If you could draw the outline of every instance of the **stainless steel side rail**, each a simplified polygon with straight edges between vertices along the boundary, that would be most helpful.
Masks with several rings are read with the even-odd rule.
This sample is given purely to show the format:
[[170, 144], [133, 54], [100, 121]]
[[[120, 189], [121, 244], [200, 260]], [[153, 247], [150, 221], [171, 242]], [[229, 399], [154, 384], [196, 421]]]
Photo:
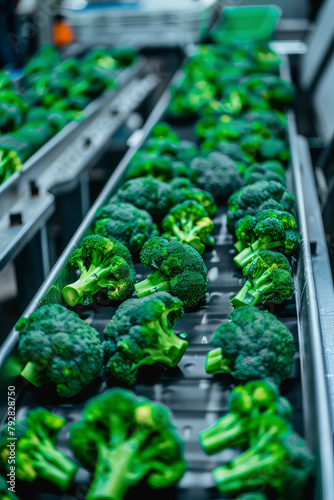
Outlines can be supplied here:
[[307, 200], [307, 204], [305, 208], [307, 225], [312, 249], [312, 262], [314, 273], [314, 281], [318, 302], [324, 354], [327, 383], [329, 388], [332, 418], [334, 421], [334, 309], [334, 289], [331, 268], [328, 254], [334, 250], [327, 247], [326, 238], [321, 215], [320, 205], [318, 199], [316, 186], [308, 142], [304, 137], [299, 136], [297, 144], [301, 166], [303, 185], [303, 191]]
[[[327, 373], [324, 355], [322, 326], [320, 313], [322, 296], [317, 294], [315, 273], [311, 254], [309, 228], [307, 220], [311, 202], [318, 204], [314, 187], [306, 176], [299, 147], [300, 139], [297, 135], [294, 115], [290, 111], [288, 115], [289, 125], [289, 135], [292, 163], [292, 184], [297, 206], [297, 218], [302, 240], [302, 244], [297, 266], [296, 279], [296, 302], [298, 318], [301, 374], [304, 408], [305, 432], [307, 439], [318, 459], [317, 462], [318, 466], [315, 497], [318, 500], [330, 500], [334, 498], [334, 480], [333, 475], [334, 465], [333, 442], [333, 419], [329, 385], [325, 375]], [[318, 227], [322, 224], [321, 217], [316, 220]]]

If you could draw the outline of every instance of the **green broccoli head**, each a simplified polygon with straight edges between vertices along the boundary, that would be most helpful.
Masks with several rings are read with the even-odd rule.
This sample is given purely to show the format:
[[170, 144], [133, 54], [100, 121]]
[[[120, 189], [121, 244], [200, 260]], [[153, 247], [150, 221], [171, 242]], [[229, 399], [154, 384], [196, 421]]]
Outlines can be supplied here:
[[292, 335], [289, 331], [274, 315], [267, 312], [262, 312], [252, 306], [244, 306], [236, 309], [229, 315], [229, 322], [221, 325], [215, 332], [211, 343], [216, 349], [208, 353], [206, 364], [206, 371], [213, 374], [228, 373], [242, 381], [271, 378], [278, 384], [283, 380], [289, 377], [291, 373], [294, 350], [294, 344]]
[[65, 286], [62, 291], [63, 298], [67, 304], [73, 307], [79, 303], [88, 304], [93, 301], [93, 296], [99, 292], [106, 292], [108, 297], [111, 301], [118, 302], [125, 300], [132, 295], [136, 281], [136, 277], [131, 255], [128, 249], [120, 242], [113, 238], [109, 238], [99, 235], [89, 235], [83, 239], [79, 248], [73, 251], [69, 257], [68, 262], [69, 266], [80, 270], [80, 278], [75, 282]]
[[144, 152], [154, 153], [158, 157], [162, 156], [166, 156], [176, 161], [180, 161], [189, 164], [192, 159], [198, 154], [197, 147], [192, 143], [188, 141], [172, 141], [168, 138], [153, 137], [146, 142], [143, 148]]
[[151, 177], [142, 177], [130, 180], [124, 183], [115, 195], [110, 199], [110, 203], [121, 202], [130, 203], [141, 209], [146, 210], [153, 218], [157, 222], [161, 221], [162, 219], [177, 202], [177, 197], [172, 187], [167, 183]]
[[234, 235], [235, 231], [236, 222], [243, 217], [247, 215], [254, 215], [260, 210], [270, 208], [276, 208], [279, 210], [284, 210], [292, 213], [295, 207], [295, 201], [293, 195], [290, 194], [282, 184], [274, 181], [267, 181], [263, 180], [242, 188], [231, 196], [228, 201], [227, 225], [230, 232]]
[[147, 240], [159, 234], [157, 227], [151, 216], [146, 210], [142, 210], [129, 203], [110, 203], [97, 209], [96, 218], [97, 220], [95, 228], [95, 233], [108, 238], [114, 238], [118, 240], [127, 247], [132, 254], [137, 254], [141, 251], [142, 247]]
[[244, 492], [273, 491], [277, 498], [283, 498], [289, 500], [304, 498], [306, 484], [314, 470], [314, 458], [304, 442], [283, 419], [277, 416], [269, 416], [263, 419], [254, 436], [250, 447], [227, 464], [214, 469], [213, 474], [218, 488], [223, 496], [234, 496]]
[[247, 281], [231, 302], [234, 307], [239, 307], [245, 305], [255, 305], [258, 303], [264, 303], [269, 301], [275, 304], [279, 304], [291, 296], [295, 290], [291, 267], [288, 261], [284, 255], [278, 252], [273, 252], [269, 250], [259, 251], [256, 257], [242, 270]]
[[70, 425], [70, 445], [74, 453], [80, 462], [94, 474], [87, 498], [111, 498], [115, 500], [122, 500], [127, 490], [145, 478], [149, 486], [155, 489], [170, 487], [178, 482], [184, 474], [186, 466], [183, 456], [183, 444], [177, 433], [175, 428], [171, 421], [171, 415], [167, 409], [145, 398], [138, 397], [129, 391], [122, 389], [112, 389], [104, 394], [91, 399], [86, 405], [83, 411], [83, 420]]
[[158, 291], [167, 291], [181, 300], [185, 307], [189, 307], [196, 306], [200, 300], [204, 298], [208, 288], [207, 269], [201, 256], [195, 249], [188, 245], [177, 241], [169, 241], [164, 238], [159, 237], [151, 239], [144, 245], [140, 255], [141, 261], [145, 267], [154, 271], [144, 280], [136, 284], [135, 288], [138, 297], [140, 298]]
[[191, 179], [200, 187], [208, 191], [218, 200], [223, 201], [240, 188], [243, 182], [238, 170], [236, 163], [227, 156], [218, 152], [212, 152], [205, 158], [197, 157], [191, 163]]
[[[72, 482], [77, 470], [77, 466], [69, 459], [56, 449], [55, 445], [58, 433], [65, 424], [65, 419], [56, 416], [43, 408], [36, 408], [28, 412], [24, 420], [16, 422], [15, 435], [17, 439], [15, 442], [15, 468], [16, 478], [22, 481], [33, 482], [39, 478], [43, 479], [52, 483], [58, 487], [61, 491], [67, 491]], [[8, 446], [8, 425], [0, 432], [0, 463], [9, 471], [9, 461], [10, 449]]]
[[214, 198], [211, 193], [198, 188], [194, 186], [190, 179], [183, 177], [176, 177], [170, 181], [170, 185], [172, 186], [175, 191], [177, 198], [177, 203], [181, 203], [187, 200], [193, 200], [202, 205], [205, 209], [208, 215], [211, 219], [215, 216], [217, 211], [217, 207], [215, 203]]
[[145, 151], [138, 151], [131, 160], [127, 174], [128, 179], [149, 176], [167, 182], [174, 177], [174, 168], [172, 159], [168, 156], [159, 156], [155, 153], [149, 153]]
[[236, 237], [239, 238], [235, 245], [236, 249], [241, 251], [233, 260], [239, 267], [243, 268], [251, 262], [260, 250], [266, 250], [271, 249], [279, 251], [288, 256], [297, 252], [300, 246], [300, 239], [295, 219], [290, 213], [273, 209], [260, 210], [254, 217], [246, 216], [238, 221], [236, 225]]
[[237, 386], [231, 391], [228, 402], [228, 407], [229, 411], [227, 415], [221, 418], [212, 426], [201, 432], [199, 436], [201, 444], [205, 452], [209, 455], [217, 453], [228, 448], [247, 448], [251, 443], [258, 430], [261, 425], [262, 421], [272, 415], [276, 415], [290, 422], [292, 418], [292, 407], [286, 398], [280, 396], [277, 386], [267, 379], [249, 382], [243, 386]]
[[266, 110], [267, 111], [262, 111], [254, 112], [256, 111], [249, 112], [244, 115], [244, 119], [245, 119], [250, 123], [252, 132], [260, 135], [265, 138], [275, 136], [279, 137], [284, 140], [287, 132], [288, 123], [286, 114], [280, 113], [276, 111]]
[[196, 249], [201, 255], [204, 251], [206, 246], [212, 246], [214, 243], [214, 238], [210, 235], [214, 227], [212, 220], [208, 217], [205, 208], [200, 204], [193, 200], [188, 200], [173, 207], [168, 214], [162, 221], [163, 238], [170, 240], [176, 240], [189, 245]]
[[276, 137], [264, 138], [258, 134], [249, 134], [240, 140], [240, 147], [244, 154], [248, 155], [252, 160], [254, 162], [260, 162], [268, 160], [274, 160], [279, 161], [287, 167], [290, 157], [289, 149], [283, 140]]
[[56, 384], [58, 395], [65, 397], [74, 396], [98, 376], [103, 364], [103, 351], [100, 342], [98, 332], [84, 321], [75, 313], [60, 305], [52, 304], [42, 306], [28, 317], [20, 320], [15, 327], [19, 334], [19, 350], [22, 360], [26, 364], [21, 374], [27, 380], [38, 387], [46, 381], [50, 381]]
[[183, 314], [182, 304], [180, 300], [166, 292], [159, 292], [152, 295], [138, 299], [130, 299], [122, 304], [104, 330], [104, 353], [106, 370], [119, 379], [131, 385], [136, 382], [138, 368], [143, 365], [149, 365], [160, 363], [170, 366], [176, 366], [182, 357], [189, 343], [174, 335], [173, 329], [174, 323], [182, 318]]
[[154, 138], [167, 139], [172, 142], [177, 144], [181, 142], [181, 138], [177, 135], [169, 124], [165, 122], [159, 122], [154, 125], [154, 126], [151, 131], [150, 136]]
[[284, 187], [286, 183], [285, 170], [282, 164], [278, 161], [273, 160], [262, 163], [252, 165], [247, 168], [244, 173], [244, 179], [246, 185], [253, 184], [256, 182], [263, 180], [280, 182]]

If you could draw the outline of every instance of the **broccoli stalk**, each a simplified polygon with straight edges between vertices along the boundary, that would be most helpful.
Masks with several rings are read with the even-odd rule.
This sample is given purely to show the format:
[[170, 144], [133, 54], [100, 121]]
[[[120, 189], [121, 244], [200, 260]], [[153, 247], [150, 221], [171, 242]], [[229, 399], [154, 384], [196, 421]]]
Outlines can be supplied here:
[[206, 359], [205, 369], [207, 373], [215, 375], [222, 373], [231, 373], [233, 366], [233, 360], [227, 359], [223, 357], [223, 353], [221, 348], [217, 348], [209, 352]]
[[251, 445], [246, 451], [232, 460], [229, 464], [216, 468], [213, 473], [218, 488], [223, 495], [233, 496], [245, 491], [257, 491], [269, 488], [275, 492], [275, 497], [289, 499], [300, 499], [304, 493], [304, 488], [314, 468], [314, 460], [302, 439], [292, 431], [290, 426], [281, 418], [277, 416], [269, 416], [262, 421], [253, 439]]
[[[273, 240], [268, 236], [257, 240], [253, 243], [249, 244], [249, 246], [245, 248], [233, 259], [236, 264], [241, 268], [243, 268], [251, 262], [259, 251], [267, 249], [268, 250], [274, 248], [274, 249], [282, 247], [282, 240]], [[237, 242], [237, 244], [241, 242]]]
[[221, 418], [212, 426], [201, 432], [199, 436], [201, 444], [206, 453], [209, 455], [219, 452], [227, 448], [242, 447], [248, 446], [264, 420], [269, 416], [274, 415], [281, 417], [290, 423], [292, 416], [292, 409], [290, 404], [285, 398], [280, 396], [277, 386], [273, 383], [266, 379], [247, 383], [245, 386], [237, 386], [231, 392], [228, 401], [229, 414]]
[[[272, 475], [271, 468], [274, 472], [279, 463], [285, 459], [284, 448], [277, 439], [274, 439], [280, 431], [280, 427], [274, 426], [268, 430], [260, 437], [258, 442], [233, 460], [230, 467], [226, 466], [219, 467], [213, 470], [213, 475], [218, 488], [222, 494], [234, 494], [245, 490], [252, 489], [257, 490], [265, 487], [267, 483], [267, 476]], [[282, 420], [283, 429], [285, 427]]]
[[70, 264], [76, 263], [81, 272], [80, 278], [75, 282], [66, 286], [63, 290], [63, 296], [66, 302], [71, 306], [76, 305], [82, 298], [84, 294], [88, 294], [91, 297], [100, 290], [106, 287], [112, 289], [116, 289], [119, 281], [111, 279], [105, 279], [110, 275], [114, 275], [118, 265], [122, 263], [114, 259], [111, 264], [109, 256], [104, 256], [98, 252], [92, 252], [92, 259], [90, 267], [86, 269], [83, 259], [75, 254], [75, 262], [74, 259], [74, 255], [71, 256]]
[[170, 291], [170, 285], [168, 280], [166, 280], [166, 276], [159, 270], [155, 270], [147, 278], [140, 282], [135, 285], [136, 293], [139, 298], [146, 296], [158, 291]]
[[45, 383], [46, 375], [45, 373], [46, 363], [37, 363], [29, 361], [24, 367], [21, 372], [21, 376], [26, 380], [36, 387], [40, 387]]
[[136, 463], [138, 452], [141, 446], [147, 438], [147, 432], [139, 431], [126, 440], [111, 450], [101, 442], [98, 446], [97, 465], [93, 480], [85, 500], [98, 500], [105, 499], [122, 500], [127, 490], [138, 482], [146, 473], [144, 465], [142, 475], [139, 470], [136, 474], [131, 473], [133, 462]]
[[213, 426], [200, 434], [200, 441], [202, 446], [207, 454], [210, 455], [214, 454], [224, 449], [229, 448], [238, 447], [244, 444], [245, 425], [243, 421], [239, 420], [239, 416], [229, 412], [225, 417], [221, 419]]
[[[32, 482], [39, 478], [46, 480], [54, 484], [62, 491], [67, 491], [77, 470], [77, 465], [56, 449], [55, 444], [58, 433], [65, 424], [65, 419], [57, 417], [43, 408], [37, 408], [28, 412], [25, 420], [18, 423], [16, 431], [16, 470], [17, 478], [23, 481]], [[0, 460], [9, 467], [8, 463], [9, 449], [7, 446], [7, 427], [5, 427], [0, 435]]]

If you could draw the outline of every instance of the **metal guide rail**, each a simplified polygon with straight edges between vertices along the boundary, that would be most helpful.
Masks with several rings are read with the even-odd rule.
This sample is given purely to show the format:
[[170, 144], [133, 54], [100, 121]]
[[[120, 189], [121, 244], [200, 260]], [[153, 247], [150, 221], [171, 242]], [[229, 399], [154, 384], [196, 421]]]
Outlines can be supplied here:
[[[232, 308], [229, 302], [244, 282], [242, 275], [233, 262], [234, 252], [232, 238], [226, 227], [226, 207], [219, 205], [214, 230], [215, 244], [212, 250], [202, 255], [208, 269], [209, 289], [205, 303], [187, 313], [175, 326], [175, 333], [186, 332], [189, 345], [186, 353], [177, 367], [166, 370], [160, 367], [151, 367], [149, 381], [143, 372], [140, 382], [133, 387], [135, 392], [168, 406], [173, 413], [174, 421], [185, 444], [185, 457], [188, 463], [188, 469], [178, 488], [162, 491], [144, 489], [139, 486], [130, 490], [127, 498], [131, 500], [145, 495], [148, 499], [155, 498], [158, 492], [162, 499], [193, 500], [217, 499], [218, 495], [211, 473], [212, 469], [233, 457], [231, 450], [209, 457], [204, 454], [198, 439], [198, 433], [227, 412], [227, 397], [234, 385], [233, 379], [227, 377], [215, 378], [205, 373], [204, 364], [213, 332], [222, 322], [226, 322]], [[290, 400], [294, 410], [294, 429], [303, 435], [319, 460], [314, 495], [310, 488], [302, 500], [330, 500], [334, 499], [332, 433], [330, 420], [321, 342], [319, 317], [315, 292], [307, 226], [305, 222], [305, 204], [300, 174], [300, 164], [295, 146], [291, 143], [292, 159], [290, 188], [296, 198], [303, 244], [296, 267], [296, 296], [284, 304], [271, 309], [293, 334], [297, 348], [291, 378], [282, 384], [282, 394]], [[2, 362], [1, 402], [0, 413], [4, 423], [6, 416], [6, 402], [7, 386], [16, 386], [18, 418], [23, 417], [27, 409], [41, 405], [58, 415], [66, 417], [69, 423], [79, 419], [83, 406], [88, 398], [104, 391], [111, 385], [108, 378], [96, 381], [75, 398], [62, 401], [48, 386], [33, 391], [27, 390], [18, 375], [20, 371], [17, 348], [18, 333], [13, 330], [0, 351]], [[168, 90], [159, 101], [142, 130], [133, 137], [132, 146], [118, 166], [50, 274], [25, 312], [25, 317], [32, 313], [41, 303], [62, 302], [61, 290], [73, 274], [66, 264], [68, 256], [93, 224], [96, 209], [114, 193], [125, 179], [129, 161], [147, 137], [153, 125], [162, 117], [169, 100]], [[87, 310], [89, 323], [101, 333], [116, 309], [112, 307], [97, 306]], [[33, 484], [25, 484], [20, 492], [22, 500], [61, 499], [58, 493], [50, 494], [36, 488]], [[70, 498], [83, 498], [88, 485], [89, 473], [80, 468], [77, 478], [77, 486], [68, 492]], [[66, 455], [72, 456], [67, 446], [68, 423], [60, 434], [59, 447]], [[149, 274], [139, 262], [135, 266], [138, 278]], [[289, 115], [290, 141], [294, 141], [293, 116]], [[184, 137], [189, 134], [189, 126], [186, 131], [181, 125], [177, 131]]]
[[[89, 168], [91, 168], [107, 149], [110, 139], [124, 123], [130, 114], [137, 108], [159, 83], [159, 77], [146, 65], [144, 59], [120, 74], [120, 89], [112, 92], [108, 91], [89, 105], [84, 112], [86, 117], [81, 121], [70, 123], [23, 164], [23, 172], [14, 174], [0, 187], [0, 269], [13, 259], [51, 215], [54, 210], [54, 196], [72, 191], [79, 183], [81, 178]], [[15, 223], [11, 222], [14, 217]]]

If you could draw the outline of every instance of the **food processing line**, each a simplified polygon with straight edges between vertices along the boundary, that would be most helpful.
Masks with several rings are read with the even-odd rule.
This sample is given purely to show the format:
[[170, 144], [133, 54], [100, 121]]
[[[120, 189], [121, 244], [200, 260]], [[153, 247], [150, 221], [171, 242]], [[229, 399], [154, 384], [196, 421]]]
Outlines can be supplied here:
[[[334, 414], [334, 341], [332, 327], [334, 318], [333, 285], [315, 183], [306, 140], [297, 133], [294, 113], [289, 111], [288, 128], [292, 162], [288, 172], [288, 188], [296, 197], [297, 219], [302, 241], [300, 256], [294, 267], [296, 292], [295, 297], [273, 311], [293, 334], [298, 348], [294, 360], [292, 376], [282, 387], [282, 394], [290, 400], [294, 410], [294, 428], [303, 435], [316, 457], [317, 467], [314, 489], [308, 489], [307, 498], [315, 500], [332, 500], [334, 496], [333, 418]], [[172, 497], [178, 499], [213, 499], [217, 496], [210, 470], [233, 457], [231, 450], [209, 457], [202, 452], [198, 439], [198, 433], [227, 412], [227, 398], [232, 386], [228, 379], [215, 379], [205, 373], [204, 366], [213, 330], [227, 318], [232, 309], [230, 301], [242, 283], [242, 277], [233, 264], [233, 241], [226, 228], [226, 207], [219, 206], [215, 221], [215, 247], [203, 255], [208, 270], [209, 288], [205, 305], [189, 313], [178, 323], [176, 332], [188, 332], [189, 347], [177, 368], [165, 372], [157, 367], [157, 373], [162, 376], [149, 384], [138, 383], [133, 388], [136, 394], [143, 395], [170, 408], [180, 435], [185, 443], [185, 453], [188, 469], [178, 488], [172, 491]], [[50, 169], [47, 173], [41, 170], [43, 160], [36, 157], [23, 172], [27, 191], [31, 180], [37, 180], [41, 191], [67, 185], [58, 178], [59, 171], [65, 173], [68, 182], [78, 182], [78, 166], [66, 156], [75, 143], [85, 155], [78, 162], [88, 169], [90, 159], [106, 146], [115, 129], [113, 123], [115, 117], [121, 121], [128, 117], [128, 109], [135, 109], [141, 101], [157, 84], [157, 75], [147, 74], [140, 80], [137, 73], [109, 104], [103, 96], [103, 104], [97, 111], [95, 103], [86, 126], [76, 125], [70, 140], [64, 130], [60, 138], [56, 137], [54, 148], [49, 145], [45, 153]], [[25, 318], [41, 304], [62, 303], [61, 290], [73, 275], [67, 264], [68, 256], [93, 225], [96, 211], [119, 187], [125, 179], [129, 162], [144, 142], [156, 122], [162, 119], [170, 99], [169, 87], [161, 96], [143, 126], [134, 132], [127, 142], [130, 146], [54, 267], [24, 313]], [[17, 351], [18, 333], [13, 329], [1, 348], [1, 418], [5, 420], [7, 386], [16, 386], [18, 415], [22, 417], [29, 408], [41, 405], [72, 421], [78, 418], [84, 403], [93, 393], [89, 389], [74, 401], [65, 402], [46, 390], [29, 391], [19, 376], [21, 368]], [[101, 333], [116, 308], [99, 306], [85, 312], [87, 321]], [[182, 139], [194, 140], [193, 127], [189, 124], [176, 127]], [[36, 493], [32, 485], [27, 485], [25, 491], [26, 499], [46, 498], [43, 492]], [[80, 468], [77, 487], [85, 490], [88, 477], [84, 470]], [[107, 125], [106, 135], [94, 137], [90, 132], [102, 123]], [[284, 58], [281, 76], [289, 80], [288, 60]], [[138, 262], [135, 266], [138, 277], [147, 276], [147, 271]], [[98, 381], [98, 393], [103, 392], [108, 386], [108, 378]], [[59, 447], [65, 452], [66, 428], [60, 434]], [[157, 492], [144, 490], [149, 499]], [[137, 489], [127, 497], [132, 499], [139, 493]], [[47, 498], [61, 498], [55, 492]], [[77, 498], [75, 491], [70, 491], [69, 496]], [[51, 151], [63, 151], [53, 157]], [[58, 158], [65, 159], [63, 168]], [[166, 498], [171, 498], [171, 492], [166, 492]]]

